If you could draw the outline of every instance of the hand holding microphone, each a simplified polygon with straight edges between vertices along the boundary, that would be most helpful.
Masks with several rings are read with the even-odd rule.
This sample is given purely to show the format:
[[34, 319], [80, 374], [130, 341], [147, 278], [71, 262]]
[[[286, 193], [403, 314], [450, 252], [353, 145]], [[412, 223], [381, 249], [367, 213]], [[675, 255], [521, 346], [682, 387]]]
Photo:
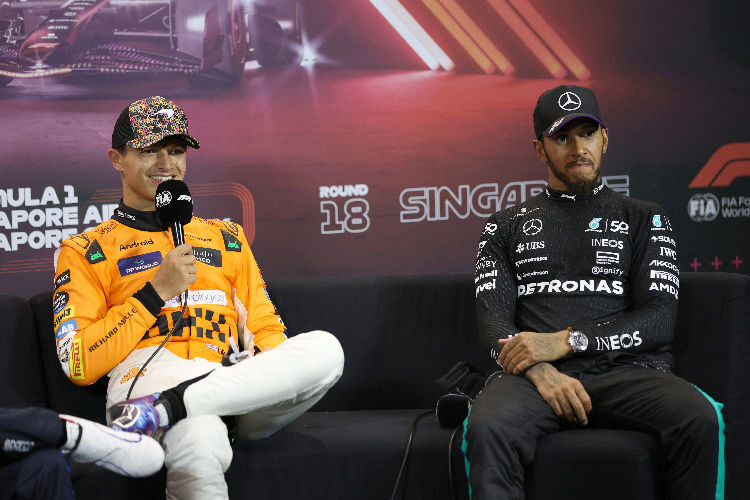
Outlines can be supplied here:
[[186, 291], [189, 286], [197, 280], [197, 275], [196, 260], [193, 254], [191, 244], [184, 243], [168, 252], [159, 266], [155, 275], [151, 281], [151, 283], [155, 290], [165, 302], [174, 297]]
[[192, 247], [184, 242], [183, 226], [189, 223], [192, 218], [193, 205], [189, 190], [184, 182], [177, 180], [169, 180], [158, 184], [155, 201], [157, 214], [165, 229], [170, 228], [175, 248], [166, 254], [155, 275], [151, 281], [152, 285], [161, 298], [166, 301], [180, 294], [184, 305], [187, 300], [187, 288], [197, 280], [197, 274], [196, 261], [192, 251]]

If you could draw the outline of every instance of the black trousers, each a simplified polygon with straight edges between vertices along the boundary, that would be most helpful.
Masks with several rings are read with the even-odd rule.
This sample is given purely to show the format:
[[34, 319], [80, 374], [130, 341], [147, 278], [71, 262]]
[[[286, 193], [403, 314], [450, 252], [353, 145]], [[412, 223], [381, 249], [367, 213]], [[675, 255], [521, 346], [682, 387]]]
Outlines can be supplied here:
[[0, 408], [0, 499], [45, 499], [66, 500], [74, 498], [69, 465], [66, 459], [59, 449], [65, 438], [64, 424], [55, 412], [47, 409], [33, 407], [21, 409]]
[[[723, 457], [719, 457], [719, 450], [723, 450], [723, 425], [720, 413], [709, 398], [689, 383], [675, 375], [648, 368], [620, 365], [602, 373], [576, 375], [592, 399], [592, 410], [589, 416], [589, 427], [646, 431], [658, 436], [667, 462], [667, 497], [671, 499], [715, 499], [718, 488], [723, 488]], [[503, 375], [492, 380], [475, 400], [465, 423], [465, 449], [472, 499], [520, 499], [524, 497], [524, 466], [533, 461], [538, 439], [550, 433], [560, 430], [568, 425], [566, 420], [558, 418], [530, 381], [521, 376]], [[585, 489], [586, 471], [581, 471], [581, 486]]]

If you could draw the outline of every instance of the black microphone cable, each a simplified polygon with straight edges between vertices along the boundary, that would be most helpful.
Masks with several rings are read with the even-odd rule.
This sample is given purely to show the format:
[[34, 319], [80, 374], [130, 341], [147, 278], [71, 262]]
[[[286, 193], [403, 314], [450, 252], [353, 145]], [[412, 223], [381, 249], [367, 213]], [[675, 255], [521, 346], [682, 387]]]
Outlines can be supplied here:
[[135, 377], [130, 387], [126, 396], [125, 400], [129, 400], [133, 389], [137, 381], [145, 369], [148, 364], [164, 346], [169, 339], [178, 328], [182, 326], [183, 321], [184, 317], [184, 313], [187, 305], [187, 300], [185, 300], [183, 304], [180, 317], [175, 323], [173, 327], [155, 351], [151, 355], [142, 366]]
[[402, 478], [404, 475], [411, 449], [413, 438], [416, 432], [418, 422], [425, 417], [434, 413], [434, 410], [428, 410], [418, 415], [414, 418], [402, 461], [391, 496], [391, 500], [395, 500], [397, 495]]

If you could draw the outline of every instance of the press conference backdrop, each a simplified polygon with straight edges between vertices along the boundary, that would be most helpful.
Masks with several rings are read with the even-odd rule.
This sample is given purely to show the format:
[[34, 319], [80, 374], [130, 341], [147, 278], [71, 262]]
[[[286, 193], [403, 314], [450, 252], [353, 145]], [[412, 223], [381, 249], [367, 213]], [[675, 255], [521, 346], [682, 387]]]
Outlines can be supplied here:
[[[136, 98], [159, 94], [173, 99], [187, 111], [191, 132], [203, 146], [189, 152], [187, 177], [198, 217], [230, 219], [242, 225], [266, 278], [472, 273], [479, 235], [489, 214], [540, 193], [546, 183], [546, 170], [533, 154], [531, 115], [538, 94], [559, 83], [582, 83], [596, 90], [611, 141], [602, 170], [607, 184], [621, 193], [662, 203], [676, 232], [681, 272], [750, 271], [750, 69], [749, 6], [741, 1], [594, 2], [534, 0], [427, 1], [278, 0], [282, 9], [295, 8], [305, 46], [304, 61], [249, 61], [237, 84], [217, 84], [179, 74], [152, 72], [6, 79], [0, 93], [0, 293], [29, 296], [52, 287], [54, 250], [62, 239], [107, 221], [120, 198], [121, 184], [106, 155], [113, 123], [121, 109]], [[424, 61], [383, 14], [396, 3], [434, 41], [451, 63]], [[0, 41], [14, 36], [7, 24], [0, 24]]]

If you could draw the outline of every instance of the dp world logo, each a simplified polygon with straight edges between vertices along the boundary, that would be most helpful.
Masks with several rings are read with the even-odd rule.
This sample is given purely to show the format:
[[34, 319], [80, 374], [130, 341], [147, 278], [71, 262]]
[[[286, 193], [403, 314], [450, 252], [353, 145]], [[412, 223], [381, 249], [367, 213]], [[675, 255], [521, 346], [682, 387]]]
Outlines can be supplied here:
[[688, 213], [692, 220], [697, 222], [714, 220], [718, 216], [720, 207], [718, 198], [714, 195], [709, 193], [703, 194], [694, 194], [689, 200], [687, 209]]
[[169, 204], [172, 200], [171, 192], [166, 191], [157, 194], [155, 201], [156, 207], [160, 208], [165, 206]]

